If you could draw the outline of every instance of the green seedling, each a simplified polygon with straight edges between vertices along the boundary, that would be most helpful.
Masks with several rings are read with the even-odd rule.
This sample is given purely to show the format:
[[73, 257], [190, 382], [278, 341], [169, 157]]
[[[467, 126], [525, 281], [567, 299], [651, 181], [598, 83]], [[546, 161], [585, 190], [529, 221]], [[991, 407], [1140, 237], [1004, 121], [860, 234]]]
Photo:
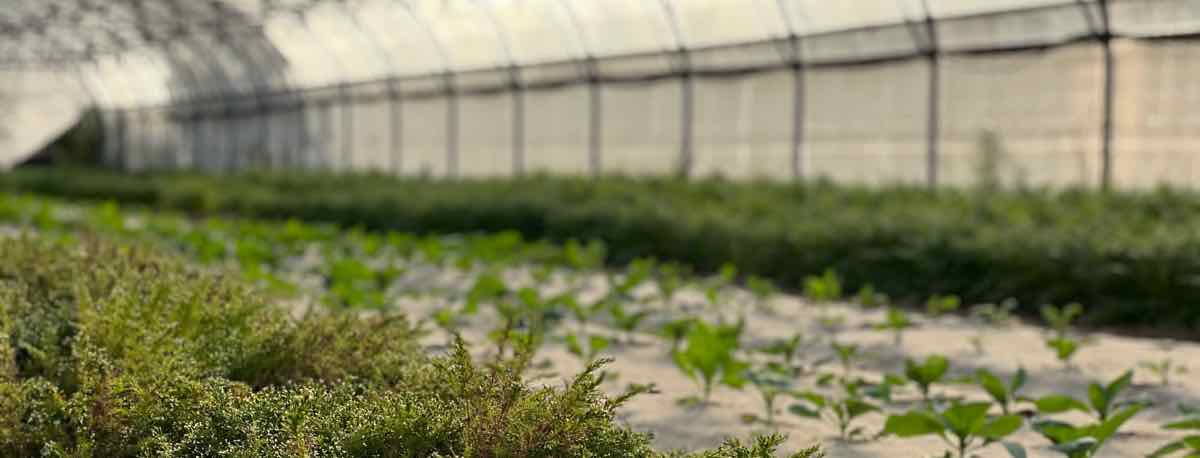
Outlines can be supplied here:
[[606, 337], [598, 335], [591, 335], [568, 333], [565, 337], [565, 342], [568, 352], [580, 358], [586, 364], [590, 364], [594, 362], [599, 354], [611, 345], [611, 341]]
[[567, 241], [563, 248], [563, 253], [567, 266], [576, 271], [592, 271], [597, 270], [603, 267], [607, 252], [605, 245], [601, 242], [595, 240], [591, 241], [585, 245], [576, 240], [572, 239]]
[[1014, 319], [1013, 315], [1019, 304], [1015, 299], [1010, 298], [1005, 300], [998, 304], [981, 304], [976, 306], [971, 309], [971, 316], [982, 324], [987, 326], [996, 327], [1004, 327], [1010, 325]]
[[1018, 393], [1025, 383], [1027, 379], [1027, 371], [1023, 368], [1019, 368], [1014, 375], [1007, 383], [1003, 382], [999, 377], [984, 369], [979, 369], [976, 373], [975, 381], [1001, 408], [1003, 413], [1007, 415], [1012, 412], [1012, 407], [1020, 398]]
[[759, 352], [780, 357], [780, 362], [783, 367], [793, 367], [794, 360], [802, 346], [807, 342], [801, 333], [795, 333], [792, 337], [785, 339], [777, 340], [760, 349]]
[[1047, 347], [1055, 352], [1056, 358], [1065, 366], [1069, 368], [1072, 364], [1071, 360], [1077, 352], [1080, 346], [1080, 342], [1075, 339], [1067, 337], [1054, 337], [1046, 340], [1045, 343]]
[[848, 379], [853, 369], [854, 363], [859, 355], [859, 346], [855, 344], [841, 344], [834, 341], [831, 345], [836, 357], [841, 365], [844, 377]]
[[1041, 316], [1046, 323], [1054, 332], [1058, 338], [1065, 338], [1071, 330], [1074, 321], [1083, 314], [1083, 306], [1078, 303], [1071, 303], [1061, 308], [1050, 305], [1043, 306], [1040, 310]]
[[906, 438], [934, 435], [942, 438], [951, 449], [944, 454], [948, 458], [967, 458], [970, 454], [990, 445], [1000, 442], [1015, 457], [1025, 457], [1024, 448], [1017, 444], [1001, 441], [1020, 429], [1024, 419], [1018, 415], [989, 416], [990, 402], [960, 402], [956, 401], [943, 410], [915, 410], [904, 414], [888, 416], [883, 434]]
[[763, 403], [765, 413], [764, 420], [768, 427], [775, 427], [776, 401], [780, 395], [786, 394], [791, 382], [789, 371], [784, 367], [772, 364], [767, 366], [747, 371], [744, 377], [758, 393]]
[[931, 316], [938, 317], [955, 312], [961, 307], [961, 301], [959, 297], [954, 295], [943, 296], [935, 295], [927, 300], [926, 305], [926, 312]]
[[1200, 413], [1192, 412], [1179, 419], [1163, 425], [1163, 429], [1177, 431], [1188, 431], [1186, 436], [1168, 443], [1162, 446], [1149, 455], [1149, 458], [1158, 458], [1176, 455], [1181, 455], [1185, 458], [1195, 458], [1200, 457]]
[[[735, 354], [740, 345], [741, 326], [711, 325], [702, 321], [696, 321], [689, 331], [684, 348], [672, 354], [675, 364], [690, 378], [699, 382], [702, 388], [702, 396], [699, 400], [700, 405], [709, 405], [712, 389], [719, 384], [739, 389], [745, 384], [742, 375], [747, 367], [745, 363], [736, 359]], [[693, 402], [694, 398], [684, 402]]]
[[922, 362], [919, 363], [911, 359], [907, 359], [905, 363], [905, 377], [911, 382], [917, 385], [923, 399], [927, 406], [932, 406], [932, 401], [931, 390], [934, 384], [942, 381], [949, 369], [949, 362], [945, 357], [938, 355], [933, 355], [928, 357]]
[[657, 334], [671, 342], [670, 354], [674, 354], [677, 352], [690, 331], [697, 321], [695, 318], [683, 318], [666, 322], [660, 326]]
[[804, 281], [804, 295], [811, 300], [817, 303], [824, 303], [836, 301], [842, 297], [842, 289], [841, 282], [835, 271], [829, 269], [819, 276], [809, 276]]
[[1083, 307], [1078, 303], [1072, 303], [1060, 308], [1050, 305], [1043, 306], [1040, 311], [1043, 319], [1053, 331], [1053, 335], [1045, 340], [1046, 346], [1055, 352], [1056, 358], [1066, 366], [1071, 366], [1071, 360], [1081, 346], [1081, 342], [1071, 336], [1072, 322], [1083, 314]]
[[588, 324], [600, 313], [606, 309], [607, 304], [602, 299], [589, 304], [582, 303], [577, 299], [575, 295], [567, 293], [552, 299], [553, 303], [564, 308], [570, 312], [575, 319], [579, 327], [579, 334], [586, 334]]
[[1140, 366], [1155, 375], [1159, 380], [1159, 384], [1164, 387], [1170, 386], [1171, 375], [1182, 375], [1187, 373], [1188, 367], [1174, 363], [1171, 359], [1167, 358], [1159, 361], [1144, 361], [1140, 363]]
[[614, 273], [607, 274], [609, 289], [608, 295], [610, 300], [617, 301], [630, 301], [635, 299], [632, 294], [634, 290], [652, 277], [654, 270], [654, 261], [650, 259], [637, 259], [630, 264], [626, 270], [623, 276], [619, 276]]
[[773, 282], [765, 278], [754, 275], [750, 275], [746, 280], [747, 287], [754, 297], [755, 305], [756, 309], [771, 312], [773, 308], [770, 303], [771, 299], [779, 291]]
[[688, 274], [688, 270], [685, 266], [675, 263], [664, 263], [659, 266], [656, 279], [662, 302], [668, 305], [672, 303], [675, 295], [684, 285], [684, 279]]
[[1071, 411], [1077, 411], [1092, 415], [1096, 421], [1082, 425], [1073, 425], [1065, 422], [1049, 419], [1043, 419], [1034, 423], [1034, 429], [1053, 443], [1052, 449], [1070, 458], [1090, 458], [1118, 431], [1121, 426], [1146, 406], [1140, 402], [1118, 402], [1117, 398], [1132, 382], [1133, 372], [1129, 371], [1118, 377], [1106, 385], [1094, 382], [1089, 384], [1087, 404], [1067, 395], [1051, 395], [1040, 398], [1034, 401], [1039, 413], [1043, 415], [1048, 415]]
[[844, 380], [842, 387], [842, 396], [828, 396], [810, 391], [800, 391], [792, 394], [799, 402], [788, 407], [789, 412], [802, 417], [822, 420], [836, 427], [839, 433], [839, 439], [844, 441], [863, 440], [869, 436], [863, 432], [863, 428], [853, 426], [855, 419], [872, 412], [880, 411], [879, 407], [864, 399], [859, 391], [858, 385]]
[[875, 329], [888, 330], [893, 333], [893, 341], [896, 346], [902, 345], [903, 339], [903, 332], [915, 325], [908, 315], [903, 310], [892, 307], [887, 310], [884, 321], [875, 325]]
[[646, 310], [632, 311], [626, 308], [624, 303], [620, 302], [612, 302], [609, 307], [609, 312], [615, 326], [622, 331], [625, 343], [633, 343], [633, 335], [637, 330], [645, 319], [651, 315], [650, 311]]
[[467, 315], [474, 315], [478, 311], [480, 303], [494, 301], [503, 297], [509, 292], [509, 288], [501, 278], [495, 273], [486, 273], [477, 277], [473, 285], [466, 295], [466, 299], [464, 305], [463, 313]]
[[885, 305], [890, 301], [887, 295], [880, 292], [876, 292], [873, 286], [869, 284], [867, 284], [860, 289], [856, 295], [856, 302], [862, 307], [868, 309], [874, 309]]
[[733, 283], [737, 276], [737, 270], [736, 266], [730, 263], [724, 263], [717, 274], [707, 280], [705, 288], [705, 296], [710, 307], [715, 310], [720, 306], [722, 301], [721, 296], [722, 292]]

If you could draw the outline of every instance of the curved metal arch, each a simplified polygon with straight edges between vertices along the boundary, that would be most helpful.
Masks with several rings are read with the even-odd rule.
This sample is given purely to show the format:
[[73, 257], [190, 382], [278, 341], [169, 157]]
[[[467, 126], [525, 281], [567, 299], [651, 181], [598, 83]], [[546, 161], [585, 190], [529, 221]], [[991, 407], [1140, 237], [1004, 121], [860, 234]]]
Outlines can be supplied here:
[[557, 2], [562, 6], [575, 33], [578, 46], [582, 49], [583, 59], [579, 62], [588, 80], [589, 97], [588, 108], [588, 161], [590, 173], [594, 176], [599, 176], [602, 171], [603, 96], [596, 54], [592, 44], [582, 26], [577, 13], [569, 0], [561, 0]]
[[389, 114], [391, 121], [389, 128], [389, 158], [392, 163], [391, 168], [395, 171], [399, 171], [400, 162], [398, 158], [400, 154], [401, 139], [399, 130], [402, 128], [401, 93], [399, 85], [399, 77], [403, 73], [400, 67], [387, 51], [385, 46], [377, 40], [375, 36], [367, 31], [357, 12], [352, 12], [348, 2], [340, 2], [342, 14], [350, 20], [358, 34], [369, 46], [378, 59], [386, 64], [387, 70], [391, 74], [383, 80], [389, 99]]
[[447, 94], [447, 108], [446, 118], [447, 130], [445, 134], [446, 140], [446, 176], [455, 177], [458, 173], [458, 141], [460, 122], [457, 80], [451, 57], [448, 50], [426, 18], [420, 14], [407, 2], [402, 3], [403, 8], [429, 37], [442, 64], [443, 72], [443, 80]]
[[[323, 44], [320, 40], [311, 40], [326, 54], [336, 61], [335, 67], [338, 74], [336, 89], [338, 98], [342, 104], [342, 137], [342, 155], [345, 160], [345, 166], [350, 167], [353, 147], [353, 115], [346, 105], [352, 103], [347, 84], [348, 74], [345, 69], [345, 63], [339, 54]], [[334, 128], [331, 110], [333, 103], [327, 100], [318, 101], [318, 107], [321, 112], [322, 134], [332, 136]], [[308, 19], [309, 10], [295, 12], [295, 17], [301, 28], [310, 36], [314, 35], [313, 31]], [[329, 162], [334, 151], [325, 151], [322, 155], [319, 151], [317, 156], [324, 156], [325, 165], [333, 165]], [[329, 142], [331, 138], [322, 139], [322, 143]]]

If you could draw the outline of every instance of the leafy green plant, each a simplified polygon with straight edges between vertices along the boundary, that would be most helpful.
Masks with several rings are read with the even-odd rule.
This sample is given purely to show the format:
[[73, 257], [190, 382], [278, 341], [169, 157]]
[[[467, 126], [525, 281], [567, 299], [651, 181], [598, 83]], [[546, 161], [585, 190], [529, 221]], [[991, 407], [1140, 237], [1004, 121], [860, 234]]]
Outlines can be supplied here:
[[1027, 372], [1023, 367], [1018, 369], [1011, 379], [1007, 383], [1003, 382], [1000, 378], [985, 369], [979, 369], [976, 373], [976, 383], [1001, 407], [1002, 411], [1005, 415], [1010, 414], [1014, 403], [1021, 399], [1018, 393], [1027, 381]]
[[835, 301], [842, 297], [842, 289], [841, 282], [836, 272], [831, 269], [826, 269], [821, 276], [810, 276], [805, 278], [804, 283], [804, 296], [817, 303], [823, 303]]
[[839, 362], [843, 372], [843, 377], [849, 377], [853, 369], [855, 361], [860, 355], [860, 347], [856, 344], [832, 342], [831, 346], [834, 351], [834, 355]]
[[856, 303], [864, 308], [871, 309], [886, 305], [890, 301], [887, 295], [881, 292], [877, 292], [871, 283], [861, 287], [856, 295]]
[[1175, 431], [1189, 431], [1188, 435], [1179, 439], [1170, 442], [1157, 449], [1148, 456], [1150, 458], [1160, 458], [1181, 454], [1186, 458], [1192, 458], [1200, 456], [1200, 413], [1191, 413], [1191, 414], [1163, 425], [1163, 429]]
[[789, 412], [802, 417], [822, 420], [836, 427], [839, 433], [839, 438], [844, 441], [861, 440], [868, 436], [861, 427], [854, 427], [854, 421], [858, 418], [872, 412], [880, 412], [879, 407], [864, 399], [861, 394], [857, 385], [843, 380], [841, 395], [824, 395], [811, 391], [799, 391], [792, 394], [799, 401], [789, 407]]
[[677, 352], [693, 326], [697, 323], [697, 319], [688, 317], [669, 321], [659, 326], [658, 335], [670, 341], [670, 354], [673, 355]]
[[898, 346], [903, 343], [903, 332], [908, 329], [916, 325], [909, 317], [907, 313], [898, 308], [890, 307], [887, 311], [883, 322], [875, 325], [875, 329], [888, 330], [893, 333], [893, 343]]
[[773, 311], [770, 302], [773, 296], [778, 293], [778, 289], [773, 282], [766, 278], [755, 275], [749, 275], [746, 280], [747, 287], [754, 297], [756, 309], [767, 311]]
[[[888, 416], [883, 433], [905, 438], [934, 435], [943, 439], [951, 449], [946, 455], [961, 458], [968, 458], [969, 454], [982, 448], [1001, 441], [1021, 428], [1024, 419], [1018, 415], [989, 416], [990, 402], [959, 402], [955, 401], [943, 410], [915, 410], [904, 414]], [[1025, 456], [1023, 447], [1014, 443], [1008, 442], [1003, 444], [1014, 456]]]
[[930, 316], [937, 317], [955, 312], [961, 307], [961, 301], [959, 297], [954, 295], [934, 295], [927, 300], [926, 305], [926, 311]]
[[738, 271], [735, 265], [731, 263], [724, 263], [716, 275], [709, 278], [705, 283], [704, 293], [710, 307], [715, 310], [719, 310], [722, 300], [721, 296], [723, 291], [731, 285], [735, 281]]
[[744, 377], [758, 393], [763, 403], [765, 423], [770, 427], [775, 427], [776, 402], [779, 396], [787, 394], [791, 383], [790, 372], [784, 367], [772, 364], [747, 371]]
[[796, 358], [798, 353], [807, 342], [804, 335], [800, 333], [796, 333], [789, 338], [776, 340], [757, 350], [762, 353], [780, 357], [780, 365], [784, 367], [793, 367]]
[[1158, 361], [1143, 361], [1138, 365], [1147, 370], [1159, 379], [1159, 384], [1164, 387], [1169, 386], [1172, 375], [1182, 375], [1188, 372], [1188, 367], [1173, 362], [1169, 357]]
[[568, 352], [578, 357], [587, 364], [594, 362], [600, 353], [606, 349], [612, 344], [609, 338], [599, 335], [593, 335], [569, 333], [565, 337], [565, 342]]
[[1118, 401], [1119, 395], [1131, 384], [1133, 375], [1131, 370], [1104, 385], [1094, 382], [1088, 385], [1088, 402], [1086, 403], [1065, 395], [1050, 395], [1039, 398], [1034, 401], [1039, 413], [1043, 415], [1056, 414], [1073, 410], [1092, 415], [1096, 421], [1081, 425], [1076, 425], [1052, 419], [1042, 419], [1034, 422], [1034, 429], [1053, 443], [1053, 449], [1070, 458], [1090, 458], [1119, 430], [1122, 425], [1145, 408], [1143, 403]]
[[610, 303], [608, 309], [614, 325], [623, 333], [625, 343], [633, 343], [633, 336], [645, 319], [652, 314], [649, 310], [642, 310], [632, 311], [627, 308], [624, 303], [618, 301]]
[[671, 262], [667, 263], [662, 263], [657, 270], [656, 280], [662, 301], [666, 304], [672, 303], [675, 295], [683, 286], [686, 278], [689, 274], [689, 270], [686, 266], [676, 263]]
[[1071, 303], [1061, 308], [1050, 305], [1043, 306], [1040, 311], [1043, 319], [1053, 331], [1053, 335], [1045, 340], [1046, 346], [1054, 351], [1057, 359], [1067, 366], [1071, 366], [1071, 361], [1081, 345], [1081, 341], [1071, 336], [1072, 322], [1083, 314], [1083, 307], [1078, 303]]
[[917, 385], [923, 399], [927, 405], [932, 405], [933, 398], [931, 391], [934, 384], [942, 381], [949, 369], [949, 362], [945, 357], [938, 355], [934, 355], [927, 357], [922, 363], [911, 359], [906, 359], [905, 364], [905, 377], [911, 382]]
[[736, 358], [736, 352], [740, 345], [740, 326], [731, 326], [719, 324], [711, 325], [702, 321], [696, 321], [689, 330], [684, 348], [672, 354], [675, 364], [690, 378], [699, 382], [702, 389], [701, 405], [706, 405], [710, 402], [712, 389], [719, 384], [740, 389], [745, 381], [742, 376], [748, 365]]

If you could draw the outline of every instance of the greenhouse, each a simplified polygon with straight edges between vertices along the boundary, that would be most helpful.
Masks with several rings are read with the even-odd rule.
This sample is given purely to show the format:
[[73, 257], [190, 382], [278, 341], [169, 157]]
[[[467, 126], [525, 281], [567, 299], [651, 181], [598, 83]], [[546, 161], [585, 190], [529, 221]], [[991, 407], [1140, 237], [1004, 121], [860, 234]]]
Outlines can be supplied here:
[[72, 127], [89, 118], [100, 127], [99, 161], [129, 170], [291, 168], [373, 171], [412, 176], [451, 177], [503, 176], [526, 173], [718, 176], [783, 180], [824, 177], [846, 183], [964, 185], [987, 179], [1030, 185], [1147, 187], [1163, 184], [1190, 186], [1200, 175], [1197, 159], [1200, 86], [1188, 83], [1200, 69], [1200, 3], [1187, 0], [399, 0], [4, 0], [0, 13], [0, 123], [0, 165], [18, 164]]

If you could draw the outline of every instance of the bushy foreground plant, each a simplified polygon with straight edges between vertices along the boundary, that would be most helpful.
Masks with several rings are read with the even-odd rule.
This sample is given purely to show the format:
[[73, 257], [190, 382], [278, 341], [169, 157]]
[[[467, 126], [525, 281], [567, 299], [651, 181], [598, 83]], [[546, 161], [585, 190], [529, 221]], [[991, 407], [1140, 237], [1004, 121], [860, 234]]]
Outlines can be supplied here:
[[[326, 456], [542, 456], [664, 456], [650, 448], [648, 437], [616, 423], [614, 411], [644, 387], [610, 398], [598, 391], [600, 361], [559, 387], [534, 387], [525, 382], [529, 353], [477, 365], [460, 340], [446, 356], [428, 356], [416, 342], [422, 333], [401, 316], [313, 312], [296, 320], [235, 279], [197, 269], [148, 250], [97, 241], [44, 238], [0, 241], [0, 412], [0, 456], [248, 456], [261, 457]], [[781, 439], [767, 436], [748, 446], [732, 442], [701, 456], [723, 457], [770, 456]]]

